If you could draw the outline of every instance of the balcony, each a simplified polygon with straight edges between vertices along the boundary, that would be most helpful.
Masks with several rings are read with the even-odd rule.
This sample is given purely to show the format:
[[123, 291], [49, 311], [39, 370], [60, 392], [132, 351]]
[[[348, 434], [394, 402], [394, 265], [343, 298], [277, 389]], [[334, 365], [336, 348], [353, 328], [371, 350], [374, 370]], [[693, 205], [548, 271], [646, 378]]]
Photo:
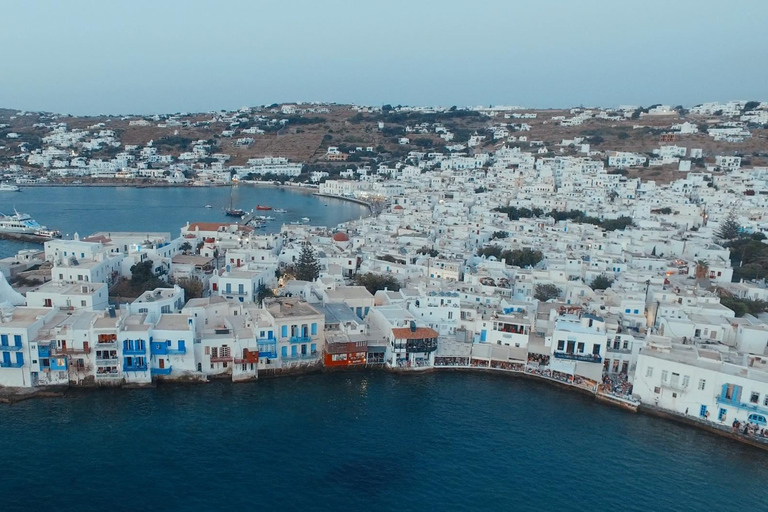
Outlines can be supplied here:
[[166, 342], [157, 342], [155, 343], [151, 343], [150, 348], [150, 355], [166, 355], [168, 352], [168, 346]]
[[186, 347], [184, 347], [180, 349], [174, 349], [168, 348], [165, 352], [169, 355], [183, 355], [187, 353]]
[[290, 343], [311, 343], [311, 337], [307, 336], [292, 336], [290, 339]]
[[632, 353], [631, 349], [627, 348], [628, 349], [620, 348], [613, 348], [609, 346], [607, 349], [608, 352], [623, 354], [630, 354]]
[[64, 354], [70, 355], [85, 354], [90, 354], [92, 348], [88, 347], [83, 347], [81, 348], [73, 348], [59, 349], [58, 352]]
[[425, 353], [434, 352], [437, 348], [437, 338], [428, 338], [430, 339], [407, 340], [405, 348], [407, 353]]
[[173, 367], [168, 367], [164, 368], [151, 368], [150, 372], [152, 376], [153, 375], [157, 375], [166, 376], [171, 374], [172, 368]]
[[97, 357], [95, 361], [96, 365], [103, 366], [112, 366], [117, 365], [119, 359], [115, 356], [114, 358], [110, 357], [104, 358], [99, 358]]
[[602, 363], [602, 356], [595, 354], [581, 354], [562, 352], [555, 352], [554, 356], [559, 359], [573, 360], [575, 361], [593, 363]]
[[225, 363], [234, 361], [232, 356], [212, 356], [210, 359], [211, 363]]
[[311, 360], [317, 358], [319, 354], [317, 351], [315, 351], [308, 354], [299, 354], [284, 356], [280, 358], [284, 361], [292, 361]]
[[22, 362], [0, 362], [0, 368], [22, 368], [25, 364]]
[[148, 369], [147, 364], [143, 364], [141, 365], [134, 365], [130, 366], [126, 365], [123, 365], [123, 371], [126, 372], [136, 372], [145, 371]]
[[7, 351], [12, 352], [21, 351], [22, 349], [23, 348], [21, 344], [10, 345], [0, 344], [0, 351]]
[[742, 409], [756, 412], [764, 415], [768, 415], [768, 407], [761, 406], [757, 404], [741, 402], [737, 400], [725, 398], [718, 395], [716, 398], [716, 402], [719, 404], [734, 407], [738, 409]]
[[118, 372], [98, 372], [97, 370], [96, 377], [98, 379], [117, 379], [121, 377], [121, 374]]
[[123, 351], [123, 355], [128, 356], [141, 356], [146, 354], [146, 349], [144, 348], [139, 349], [133, 348], [135, 349], [124, 349]]

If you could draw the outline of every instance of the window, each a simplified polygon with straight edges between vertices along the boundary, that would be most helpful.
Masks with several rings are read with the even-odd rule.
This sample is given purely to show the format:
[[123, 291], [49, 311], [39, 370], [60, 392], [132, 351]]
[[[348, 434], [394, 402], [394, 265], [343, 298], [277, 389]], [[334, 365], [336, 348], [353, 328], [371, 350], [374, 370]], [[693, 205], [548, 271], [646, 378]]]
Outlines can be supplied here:
[[705, 390], [706, 384], [706, 380], [704, 379], [700, 379], [698, 385], [698, 390]]
[[629, 348], [629, 344], [628, 340], [624, 340], [623, 343], [623, 348], [624, 350], [628, 350]]
[[668, 371], [666, 370], [662, 370], [661, 380], [665, 383], [668, 381]]
[[763, 404], [763, 405], [767, 407], [768, 407], [768, 395], [767, 393], [764, 399]]
[[682, 386], [683, 388], [687, 388], [689, 386], [690, 376], [686, 375], [684, 375], [682, 381]]
[[593, 344], [593, 355], [599, 356], [600, 355], [600, 351], [601, 345], [599, 344]]
[[750, 403], [756, 404], [759, 403], [759, 393], [755, 392], [752, 392], [750, 398]]
[[557, 350], [559, 351], [563, 351], [565, 348], [565, 340], [558, 340], [557, 345]]
[[579, 342], [577, 345], [577, 352], [579, 353], [583, 353], [585, 348], [585, 344], [583, 342]]
[[631, 309], [627, 308], [626, 310], [625, 308], [625, 313], [628, 314], [631, 312]]

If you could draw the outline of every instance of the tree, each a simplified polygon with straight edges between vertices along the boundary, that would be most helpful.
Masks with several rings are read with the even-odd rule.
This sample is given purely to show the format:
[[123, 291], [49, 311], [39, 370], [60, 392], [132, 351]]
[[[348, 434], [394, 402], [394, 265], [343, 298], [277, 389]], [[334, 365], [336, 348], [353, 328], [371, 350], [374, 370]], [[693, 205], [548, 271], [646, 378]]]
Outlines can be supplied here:
[[359, 274], [353, 279], [356, 286], [364, 286], [371, 294], [375, 294], [377, 291], [387, 289], [387, 290], [396, 291], [400, 290], [401, 285], [395, 277], [391, 275], [382, 275], [371, 273], [367, 273], [363, 274]]
[[593, 279], [591, 283], [590, 282], [590, 287], [594, 290], [604, 290], [610, 288], [614, 281], [614, 280], [610, 278], [604, 274], [601, 274]]
[[314, 251], [309, 243], [305, 243], [302, 248], [299, 260], [296, 264], [296, 278], [300, 280], [312, 282], [319, 277], [321, 268], [320, 263], [316, 256]]
[[504, 231], [497, 231], [492, 234], [491, 238], [492, 240], [499, 239], [504, 239], [508, 238], [509, 234], [508, 232]]
[[738, 238], [740, 235], [740, 226], [738, 222], [735, 210], [731, 210], [726, 218], [721, 223], [716, 233], [717, 238], [728, 241]]
[[203, 282], [196, 278], [179, 278], [174, 282], [184, 290], [185, 294], [185, 300], [197, 298], [202, 298], [204, 289], [203, 289]]
[[743, 109], [744, 111], [748, 111], [756, 109], [760, 104], [760, 102], [756, 101], [747, 101], [744, 106]]
[[257, 298], [256, 303], [261, 304], [265, 298], [274, 297], [274, 293], [272, 289], [263, 284], [260, 284], [257, 289]]
[[694, 264], [696, 265], [695, 274], [696, 279], [703, 279], [707, 277], [709, 272], [708, 262], [705, 260], [699, 260]]
[[184, 242], [184, 243], [180, 245], [179, 249], [185, 253], [183, 254], [187, 254], [192, 248], [191, 244], [187, 241]]
[[558, 298], [561, 292], [557, 286], [553, 284], [537, 284], [535, 288], [534, 298], [542, 302], [546, 302]]

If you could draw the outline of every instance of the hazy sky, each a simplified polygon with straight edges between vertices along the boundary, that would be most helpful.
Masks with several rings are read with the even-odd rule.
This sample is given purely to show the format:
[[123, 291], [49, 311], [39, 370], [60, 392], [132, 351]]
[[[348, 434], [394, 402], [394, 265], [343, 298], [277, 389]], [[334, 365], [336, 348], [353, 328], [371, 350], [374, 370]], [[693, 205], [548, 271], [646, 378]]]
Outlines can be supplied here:
[[768, 100], [768, 0], [433, 0], [151, 0], [1, 0], [0, 5], [0, 107], [79, 114], [199, 111], [291, 101], [320, 101], [439, 105], [516, 104], [533, 107], [667, 103], [684, 105], [728, 99]]

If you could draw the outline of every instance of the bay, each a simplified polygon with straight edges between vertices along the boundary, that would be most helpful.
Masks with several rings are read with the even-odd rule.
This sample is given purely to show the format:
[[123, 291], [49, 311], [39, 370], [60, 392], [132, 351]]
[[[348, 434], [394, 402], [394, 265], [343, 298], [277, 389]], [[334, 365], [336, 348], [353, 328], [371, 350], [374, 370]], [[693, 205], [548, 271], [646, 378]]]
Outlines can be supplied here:
[[[224, 187], [24, 187], [20, 193], [8, 192], [0, 193], [0, 212], [10, 214], [15, 209], [31, 216], [41, 224], [61, 231], [66, 238], [71, 238], [77, 232], [82, 237], [98, 231], [132, 231], [169, 232], [174, 237], [179, 236], [179, 230], [188, 222], [229, 222], [234, 218], [224, 216], [223, 209], [230, 205], [230, 187]], [[304, 217], [310, 217], [310, 224], [330, 227], [369, 214], [366, 207], [345, 200], [315, 196], [312, 192], [282, 187], [240, 185], [231, 189], [233, 206], [248, 211], [262, 205], [285, 209], [286, 213], [267, 211], [255, 213], [274, 217], [260, 232], [278, 232], [284, 223], [297, 222]], [[12, 256], [22, 248], [40, 248], [41, 244], [25, 243], [3, 240], [0, 244], [0, 257]]]
[[589, 398], [535, 382], [489, 374], [443, 373], [399, 376], [381, 371], [308, 375], [238, 384], [163, 385], [153, 389], [73, 389], [62, 399], [38, 399], [0, 407], [0, 493], [5, 511], [51, 508], [58, 510], [199, 510], [244, 509], [324, 511], [445, 510], [764, 510], [768, 455], [754, 448], [660, 419], [603, 406]]

